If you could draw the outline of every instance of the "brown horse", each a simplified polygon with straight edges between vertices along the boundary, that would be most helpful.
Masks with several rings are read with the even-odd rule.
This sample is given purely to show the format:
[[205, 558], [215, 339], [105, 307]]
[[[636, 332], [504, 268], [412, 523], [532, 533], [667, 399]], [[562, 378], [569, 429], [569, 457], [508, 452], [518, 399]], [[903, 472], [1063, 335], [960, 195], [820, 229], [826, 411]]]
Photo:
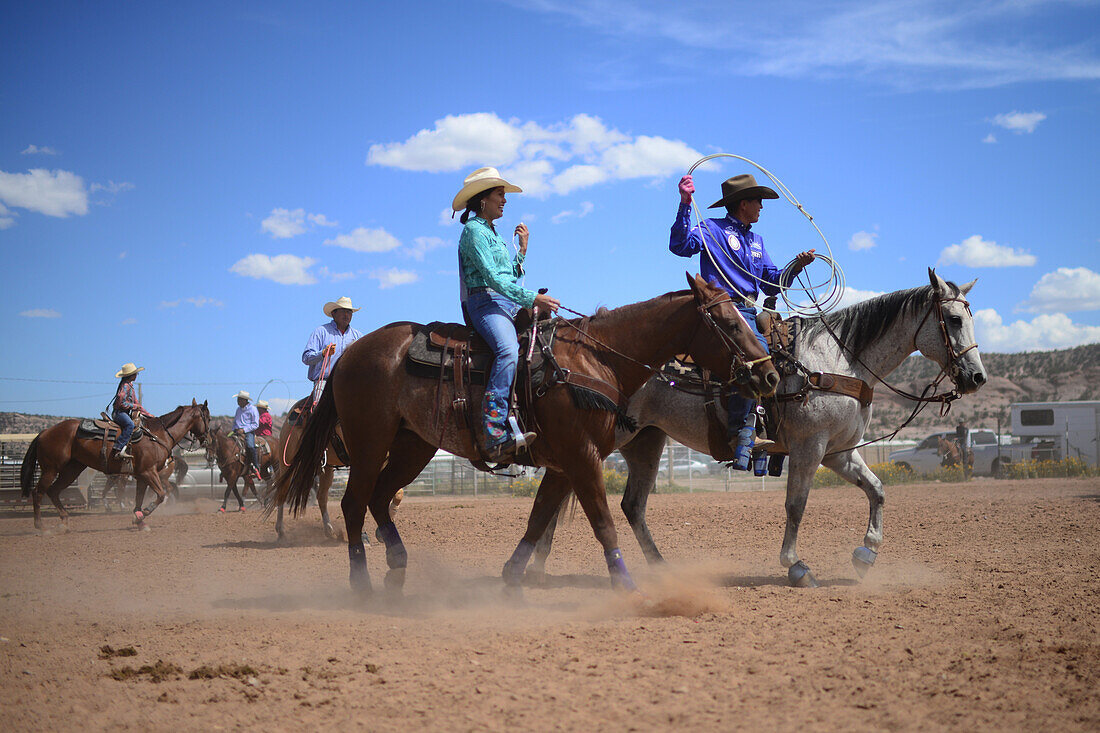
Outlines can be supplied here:
[[[216, 428], [212, 428], [206, 446], [207, 461], [212, 461], [217, 463], [223, 481], [227, 484], [222, 506], [224, 507], [231, 493], [235, 496], [243, 509], [243, 498], [249, 490], [258, 501], [261, 497], [255, 486], [255, 478], [253, 472], [245, 470], [248, 464], [244, 451], [238, 441]], [[268, 472], [268, 486], [270, 491], [271, 481], [278, 466], [278, 446], [273, 436], [256, 436], [255, 438], [261, 473]], [[237, 483], [242, 477], [244, 481], [244, 493], [237, 493]]]
[[[331, 522], [328, 510], [328, 495], [333, 482], [335, 468], [345, 466], [332, 446], [328, 445], [315, 465], [316, 471], [315, 492], [322, 519], [322, 524], [326, 537], [339, 540], [339, 534]], [[290, 416], [302, 414], [309, 397], [300, 400], [292, 406], [280, 431], [275, 462], [279, 474], [291, 465], [297, 452], [304, 429], [303, 422], [307, 422], [308, 418], [301, 420], [292, 420]], [[285, 539], [284, 522], [284, 510], [282, 502], [278, 502], [276, 525], [277, 538], [281, 541]]]
[[[124, 492], [133, 477], [129, 474], [112, 474], [106, 476], [102, 494], [103, 506], [110, 512], [114, 512], [108, 500], [109, 493], [113, 495], [120, 511], [124, 510], [125, 506]], [[177, 448], [159, 472], [160, 481], [170, 497], [174, 494], [178, 500], [178, 485], [173, 486], [170, 479], [173, 473], [177, 471], [179, 463], [184, 461], [182, 457], [176, 458]]]
[[[369, 507], [387, 549], [386, 587], [398, 590], [403, 584], [408, 555], [387, 509], [392, 496], [417, 476], [439, 448], [473, 460], [480, 457], [469, 433], [459, 430], [450, 409], [436, 410], [436, 405], [450, 406], [455, 396], [452, 384], [408, 374], [403, 361], [419, 324], [404, 322], [387, 325], [359, 339], [342, 355], [305, 430], [300, 447], [288, 471], [277, 479], [278, 501], [299, 512], [307, 502], [313, 474], [339, 420], [352, 467], [342, 503], [349, 549], [351, 586], [360, 592], [370, 592], [370, 583], [361, 536], [365, 514]], [[733, 374], [735, 364], [752, 366], [743, 384], [746, 390], [761, 395], [772, 393], [780, 377], [728, 295], [697, 276], [688, 276], [689, 289], [561, 324], [554, 351], [562, 369], [602, 380], [627, 398], [653, 374], [653, 367], [678, 354], [690, 354], [696, 362], [718, 374]], [[603, 486], [602, 461], [615, 446], [616, 413], [578, 407], [571, 387], [559, 382], [534, 401], [533, 415], [541, 434], [530, 450], [533, 463], [548, 468], [532, 509], [525, 537], [503, 570], [506, 584], [518, 587], [531, 552], [565, 493], [572, 486], [606, 555], [613, 586], [628, 589], [635, 587], [622, 561]]]
[[[46, 493], [59, 512], [62, 529], [66, 529], [69, 515], [59, 501], [59, 495], [87, 467], [109, 474], [132, 473], [137, 482], [133, 524], [146, 529], [145, 520], [165, 499], [166, 492], [158, 474], [170, 457], [172, 449], [187, 434], [205, 445], [209, 422], [209, 411], [206, 401], [200, 405], [193, 400], [191, 406], [181, 406], [163, 416], [146, 418], [143, 427], [146, 432], [144, 439], [129, 446], [133, 455], [132, 464], [116, 458], [103, 459], [101, 451], [102, 438], [78, 438], [77, 433], [80, 419], [65, 420], [39, 433], [30, 445], [22, 463], [20, 476], [23, 497], [33, 496], [35, 529], [42, 529], [41, 510], [41, 494]], [[156, 503], [143, 509], [142, 504], [147, 486], [152, 487], [157, 495]], [[36, 463], [42, 470], [36, 486], [33, 480]]]

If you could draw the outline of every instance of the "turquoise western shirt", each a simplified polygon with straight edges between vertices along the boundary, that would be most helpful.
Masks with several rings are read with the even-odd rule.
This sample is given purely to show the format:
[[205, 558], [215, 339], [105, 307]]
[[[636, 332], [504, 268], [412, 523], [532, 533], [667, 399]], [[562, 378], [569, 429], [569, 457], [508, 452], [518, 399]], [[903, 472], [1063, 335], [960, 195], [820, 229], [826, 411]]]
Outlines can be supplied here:
[[488, 222], [480, 217], [472, 217], [465, 225], [459, 241], [459, 255], [460, 273], [466, 288], [488, 287], [524, 307], [532, 307], [536, 293], [520, 286], [517, 281], [523, 274], [524, 255], [519, 253], [512, 259], [505, 241], [489, 226]]

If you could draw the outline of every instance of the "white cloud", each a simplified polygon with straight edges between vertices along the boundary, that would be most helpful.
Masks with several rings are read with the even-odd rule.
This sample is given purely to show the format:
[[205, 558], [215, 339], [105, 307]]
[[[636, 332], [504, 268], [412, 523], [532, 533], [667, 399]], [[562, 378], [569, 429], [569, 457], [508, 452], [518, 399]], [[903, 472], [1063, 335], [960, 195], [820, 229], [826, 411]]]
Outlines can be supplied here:
[[135, 187], [133, 183], [129, 182], [117, 182], [110, 180], [105, 184], [97, 183], [92, 183], [89, 187], [89, 193], [104, 191], [110, 194], [116, 194], [123, 191], [133, 190]]
[[421, 130], [406, 141], [373, 145], [368, 149], [367, 165], [380, 165], [407, 170], [437, 172], [452, 171], [489, 162], [494, 165], [509, 164], [517, 158], [525, 136], [517, 125], [503, 121], [494, 113], [475, 113], [462, 115], [452, 115], [436, 121], [434, 128]]
[[326, 266], [322, 266], [318, 272], [320, 276], [333, 282], [338, 282], [355, 278], [357, 273], [348, 271], [342, 272], [333, 272]]
[[17, 207], [60, 218], [67, 218], [70, 214], [83, 215], [88, 212], [88, 192], [81, 177], [69, 171], [59, 170], [32, 169], [26, 173], [8, 173], [0, 170], [0, 202], [10, 207]]
[[854, 234], [849, 241], [848, 246], [850, 250], [859, 251], [876, 247], [878, 234], [873, 232], [859, 231]]
[[565, 194], [610, 180], [641, 178], [658, 178], [685, 171], [701, 154], [683, 142], [656, 136], [631, 136], [609, 127], [597, 117], [581, 113], [566, 121], [545, 126], [532, 121], [504, 120], [492, 113], [478, 113], [449, 116], [436, 122], [433, 128], [420, 131], [403, 142], [377, 144], [371, 147], [367, 160], [367, 165], [381, 165], [408, 170], [443, 172], [457, 171], [487, 164], [499, 167], [503, 176], [523, 188], [525, 193], [537, 197]]
[[846, 307], [885, 294], [883, 291], [879, 291], [861, 290], [853, 288], [845, 288], [843, 295], [837, 307]]
[[30, 309], [19, 313], [19, 316], [31, 318], [57, 318], [61, 317], [61, 313], [53, 309]]
[[374, 229], [360, 227], [347, 234], [342, 234], [324, 241], [324, 245], [333, 245], [360, 252], [383, 252], [393, 250], [401, 245], [400, 241], [382, 228]]
[[938, 265], [960, 264], [971, 267], [998, 267], [1033, 266], [1038, 259], [1026, 251], [996, 244], [995, 242], [985, 240], [979, 235], [972, 235], [960, 243], [947, 246], [940, 254]]
[[[426, 236], [424, 237], [418, 237], [413, 240], [413, 244], [408, 251], [409, 255], [419, 261], [423, 260], [426, 253], [432, 250], [447, 247], [450, 243], [440, 237]], [[457, 243], [454, 245], [457, 250]]]
[[282, 284], [291, 284], [304, 285], [316, 283], [316, 278], [307, 270], [317, 262], [313, 258], [305, 257], [299, 257], [289, 254], [283, 254], [272, 257], [264, 254], [250, 254], [233, 265], [229, 271], [248, 277], [259, 279], [267, 279]]
[[1043, 113], [1038, 112], [1022, 113], [1014, 110], [1013, 112], [996, 115], [992, 120], [993, 124], [1018, 134], [1029, 133], [1033, 133], [1037, 127], [1047, 116]]
[[588, 201], [583, 201], [577, 210], [565, 210], [551, 217], [551, 221], [556, 224], [569, 218], [582, 218], [586, 216], [594, 210], [594, 205]]
[[448, 207], [441, 210], [438, 222], [439, 226], [453, 226], [458, 220], [458, 215], [449, 207]]
[[197, 297], [190, 297], [185, 299], [186, 302], [190, 303], [196, 307], [201, 308], [207, 305], [211, 305], [219, 308], [223, 307], [223, 302], [215, 299], [202, 296]]
[[[1060, 3], [1031, 0], [993, 0], [989, 2], [945, 4], [937, 0], [913, 0], [891, 3], [757, 3], [750, 19], [736, 13], [714, 12], [723, 5], [711, 2], [709, 11], [686, 13], [680, 3], [638, 3], [631, 0], [507, 0], [532, 12], [559, 14], [614, 39], [623, 59], [617, 66], [628, 66], [636, 79], [641, 56], [662, 63], [679, 77], [674, 82], [691, 84], [698, 69], [717, 78], [764, 76], [798, 79], [854, 79], [906, 89], [964, 89], [998, 87], [1021, 82], [1061, 80], [1075, 81], [1100, 79], [1100, 64], [1094, 44], [1075, 42], [1076, 37], [1052, 30], [1073, 23], [1082, 28], [1094, 22], [1091, 3]], [[752, 34], [752, 41], [733, 57], [728, 54], [728, 38]]]
[[15, 218], [14, 220], [15, 213], [10, 211], [0, 202], [0, 231], [15, 225]]
[[1020, 305], [1020, 310], [1038, 313], [1088, 311], [1100, 309], [1100, 274], [1084, 267], [1076, 268], [1059, 268], [1055, 271], [1043, 275], [1032, 289], [1029, 299]]
[[124, 259], [127, 257], [128, 253], [127, 251], [123, 251], [119, 252], [118, 257], [120, 259]]
[[285, 412], [297, 402], [297, 398], [268, 397], [270, 398], [264, 398], [268, 403], [270, 412], [275, 415], [280, 415]]
[[120, 322], [120, 325], [132, 325], [137, 323], [137, 318], [129, 317]]
[[158, 308], [164, 309], [168, 309], [175, 308], [179, 306], [182, 301], [178, 299], [173, 301], [162, 301], [158, 304]]
[[982, 139], [982, 142], [988, 144], [993, 144], [997, 143], [997, 138], [993, 133], [989, 133], [986, 137]]
[[59, 155], [58, 151], [48, 146], [38, 146], [31, 144], [21, 151], [22, 155], [38, 154], [54, 156]]
[[307, 213], [301, 208], [290, 210], [282, 208], [274, 208], [269, 215], [261, 223], [261, 230], [267, 232], [274, 238], [291, 238], [307, 231], [307, 222], [321, 226], [331, 227], [336, 226], [337, 222], [331, 222], [322, 214]]
[[400, 270], [396, 268], [374, 270], [368, 277], [378, 280], [380, 289], [387, 289], [401, 285], [409, 284], [419, 280], [419, 276], [414, 272]]
[[1007, 325], [994, 309], [982, 309], [974, 313], [976, 337], [983, 351], [1007, 353], [1026, 351], [1060, 349], [1086, 344], [1100, 342], [1100, 326], [1091, 326], [1073, 323], [1069, 317], [1063, 313], [1042, 314], [1029, 321], [1019, 320]]

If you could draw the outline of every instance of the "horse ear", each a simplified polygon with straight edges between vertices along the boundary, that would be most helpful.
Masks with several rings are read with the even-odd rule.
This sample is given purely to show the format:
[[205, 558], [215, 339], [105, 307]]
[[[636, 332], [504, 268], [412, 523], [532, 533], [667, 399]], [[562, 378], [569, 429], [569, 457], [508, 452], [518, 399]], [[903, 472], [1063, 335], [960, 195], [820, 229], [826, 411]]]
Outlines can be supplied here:
[[197, 403], [194, 397], [192, 400], [192, 406], [197, 406]]
[[977, 282], [977, 277], [971, 281], [959, 287], [961, 294], [965, 295], [969, 293], [969, 292]]
[[946, 284], [940, 276], [936, 274], [934, 268], [928, 268], [929, 279], [933, 289], [938, 292], [946, 292]]

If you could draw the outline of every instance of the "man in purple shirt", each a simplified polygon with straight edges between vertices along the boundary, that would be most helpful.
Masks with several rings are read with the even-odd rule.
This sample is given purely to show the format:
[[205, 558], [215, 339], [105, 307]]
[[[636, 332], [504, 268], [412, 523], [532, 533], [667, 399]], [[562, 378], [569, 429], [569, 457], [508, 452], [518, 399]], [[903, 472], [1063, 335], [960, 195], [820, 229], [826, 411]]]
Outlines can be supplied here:
[[[759, 220], [763, 199], [778, 199], [778, 194], [769, 187], [758, 185], [752, 175], [744, 174], [729, 179], [722, 184], [722, 197], [708, 208], [724, 207], [728, 215], [719, 219], [708, 219], [692, 228], [691, 221], [691, 200], [695, 190], [691, 175], [684, 176], [679, 183], [681, 202], [670, 235], [669, 250], [680, 256], [689, 257], [701, 252], [700, 270], [705, 279], [728, 292], [767, 352], [767, 344], [757, 327], [755, 302], [759, 291], [773, 297], [790, 284], [803, 268], [815, 259], [814, 250], [800, 252], [784, 271], [777, 268], [765, 249], [762, 237], [750, 228]], [[734, 466], [747, 471], [752, 441], [749, 431], [741, 431], [756, 406], [756, 402], [733, 393], [729, 396], [727, 433], [735, 454]], [[761, 439], [756, 441], [756, 449], [766, 449], [774, 441]]]
[[311, 335], [302, 356], [302, 362], [308, 366], [308, 377], [314, 384], [311, 403], [306, 409], [310, 409], [320, 396], [329, 375], [337, 360], [348, 347], [363, 335], [359, 331], [350, 327], [353, 313], [361, 309], [353, 307], [351, 299], [345, 296], [335, 301], [326, 303], [323, 309], [324, 314], [333, 320], [318, 327]]

